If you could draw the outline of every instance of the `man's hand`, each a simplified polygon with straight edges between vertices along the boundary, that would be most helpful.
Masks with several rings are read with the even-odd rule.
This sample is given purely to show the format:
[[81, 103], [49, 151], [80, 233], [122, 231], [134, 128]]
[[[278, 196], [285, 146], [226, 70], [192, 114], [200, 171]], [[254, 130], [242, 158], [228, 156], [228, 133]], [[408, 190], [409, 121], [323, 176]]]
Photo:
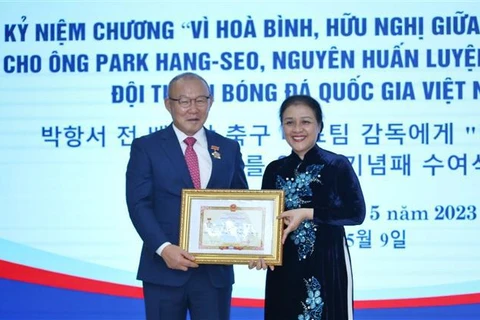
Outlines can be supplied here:
[[196, 268], [199, 266], [195, 262], [195, 257], [179, 247], [175, 245], [167, 245], [163, 250], [161, 255], [164, 260], [169, 268], [179, 270], [186, 271], [190, 268]]

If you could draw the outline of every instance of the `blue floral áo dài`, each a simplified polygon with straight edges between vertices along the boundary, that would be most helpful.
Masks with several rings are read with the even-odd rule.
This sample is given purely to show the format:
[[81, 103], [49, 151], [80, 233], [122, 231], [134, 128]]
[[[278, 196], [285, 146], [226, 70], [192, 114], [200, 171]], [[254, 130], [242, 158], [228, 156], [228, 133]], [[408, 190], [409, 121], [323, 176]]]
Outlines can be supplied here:
[[306, 300], [302, 303], [304, 310], [304, 312], [298, 316], [298, 320], [320, 320], [321, 318], [324, 303], [321, 297], [321, 286], [319, 282], [315, 277], [311, 277], [310, 279], [304, 280], [307, 288], [307, 296]]
[[[292, 178], [284, 178], [280, 176], [277, 176], [276, 183], [277, 188], [285, 190], [285, 206], [288, 210], [300, 208], [302, 204], [311, 202], [312, 201], [304, 198], [312, 196], [312, 190], [310, 186], [311, 183], [321, 183], [321, 175], [320, 173], [324, 166], [325, 165], [309, 165], [304, 173], [297, 172], [301, 164], [301, 162], [295, 170], [294, 177]], [[316, 227], [312, 220], [304, 220], [296, 230], [291, 233], [289, 237], [298, 248], [298, 254], [299, 260], [306, 259], [307, 256], [312, 254], [314, 249], [314, 245], [316, 237], [315, 233]]]

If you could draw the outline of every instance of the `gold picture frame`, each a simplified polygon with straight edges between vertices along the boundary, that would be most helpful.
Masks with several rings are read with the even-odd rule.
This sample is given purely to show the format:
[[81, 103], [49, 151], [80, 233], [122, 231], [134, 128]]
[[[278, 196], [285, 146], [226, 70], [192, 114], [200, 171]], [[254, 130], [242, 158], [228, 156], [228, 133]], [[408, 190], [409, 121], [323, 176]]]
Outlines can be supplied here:
[[278, 217], [284, 211], [284, 190], [248, 190], [214, 189], [182, 189], [182, 196], [179, 246], [196, 257], [196, 263], [201, 264], [248, 264], [249, 261], [263, 258], [267, 264], [277, 266], [282, 264], [282, 246], [281, 242], [283, 223]]

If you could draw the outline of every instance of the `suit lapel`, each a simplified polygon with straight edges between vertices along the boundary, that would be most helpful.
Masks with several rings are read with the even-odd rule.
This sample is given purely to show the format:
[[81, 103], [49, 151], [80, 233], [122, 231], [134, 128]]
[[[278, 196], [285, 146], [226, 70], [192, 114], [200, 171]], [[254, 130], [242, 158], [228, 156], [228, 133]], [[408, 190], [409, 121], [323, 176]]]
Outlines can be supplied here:
[[178, 139], [173, 129], [172, 125], [168, 126], [163, 133], [162, 137], [161, 135], [162, 143], [159, 145], [164, 149], [164, 153], [170, 162], [170, 166], [174, 172], [179, 172], [185, 184], [188, 188], [194, 188], [192, 180], [189, 173], [181, 147], [180, 147]]

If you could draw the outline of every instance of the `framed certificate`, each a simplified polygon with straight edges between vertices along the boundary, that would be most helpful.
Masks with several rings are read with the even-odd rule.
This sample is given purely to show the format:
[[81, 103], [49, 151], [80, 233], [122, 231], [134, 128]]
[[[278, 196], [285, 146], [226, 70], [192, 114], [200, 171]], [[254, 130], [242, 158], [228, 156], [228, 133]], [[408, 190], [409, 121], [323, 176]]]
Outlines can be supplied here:
[[284, 190], [248, 190], [184, 189], [182, 192], [181, 223], [179, 244], [181, 248], [187, 251], [196, 257], [196, 262], [200, 264], [247, 264], [251, 260], [262, 258], [270, 265], [282, 265], [282, 246], [281, 241], [283, 221], [276, 218], [283, 212], [284, 200]]

